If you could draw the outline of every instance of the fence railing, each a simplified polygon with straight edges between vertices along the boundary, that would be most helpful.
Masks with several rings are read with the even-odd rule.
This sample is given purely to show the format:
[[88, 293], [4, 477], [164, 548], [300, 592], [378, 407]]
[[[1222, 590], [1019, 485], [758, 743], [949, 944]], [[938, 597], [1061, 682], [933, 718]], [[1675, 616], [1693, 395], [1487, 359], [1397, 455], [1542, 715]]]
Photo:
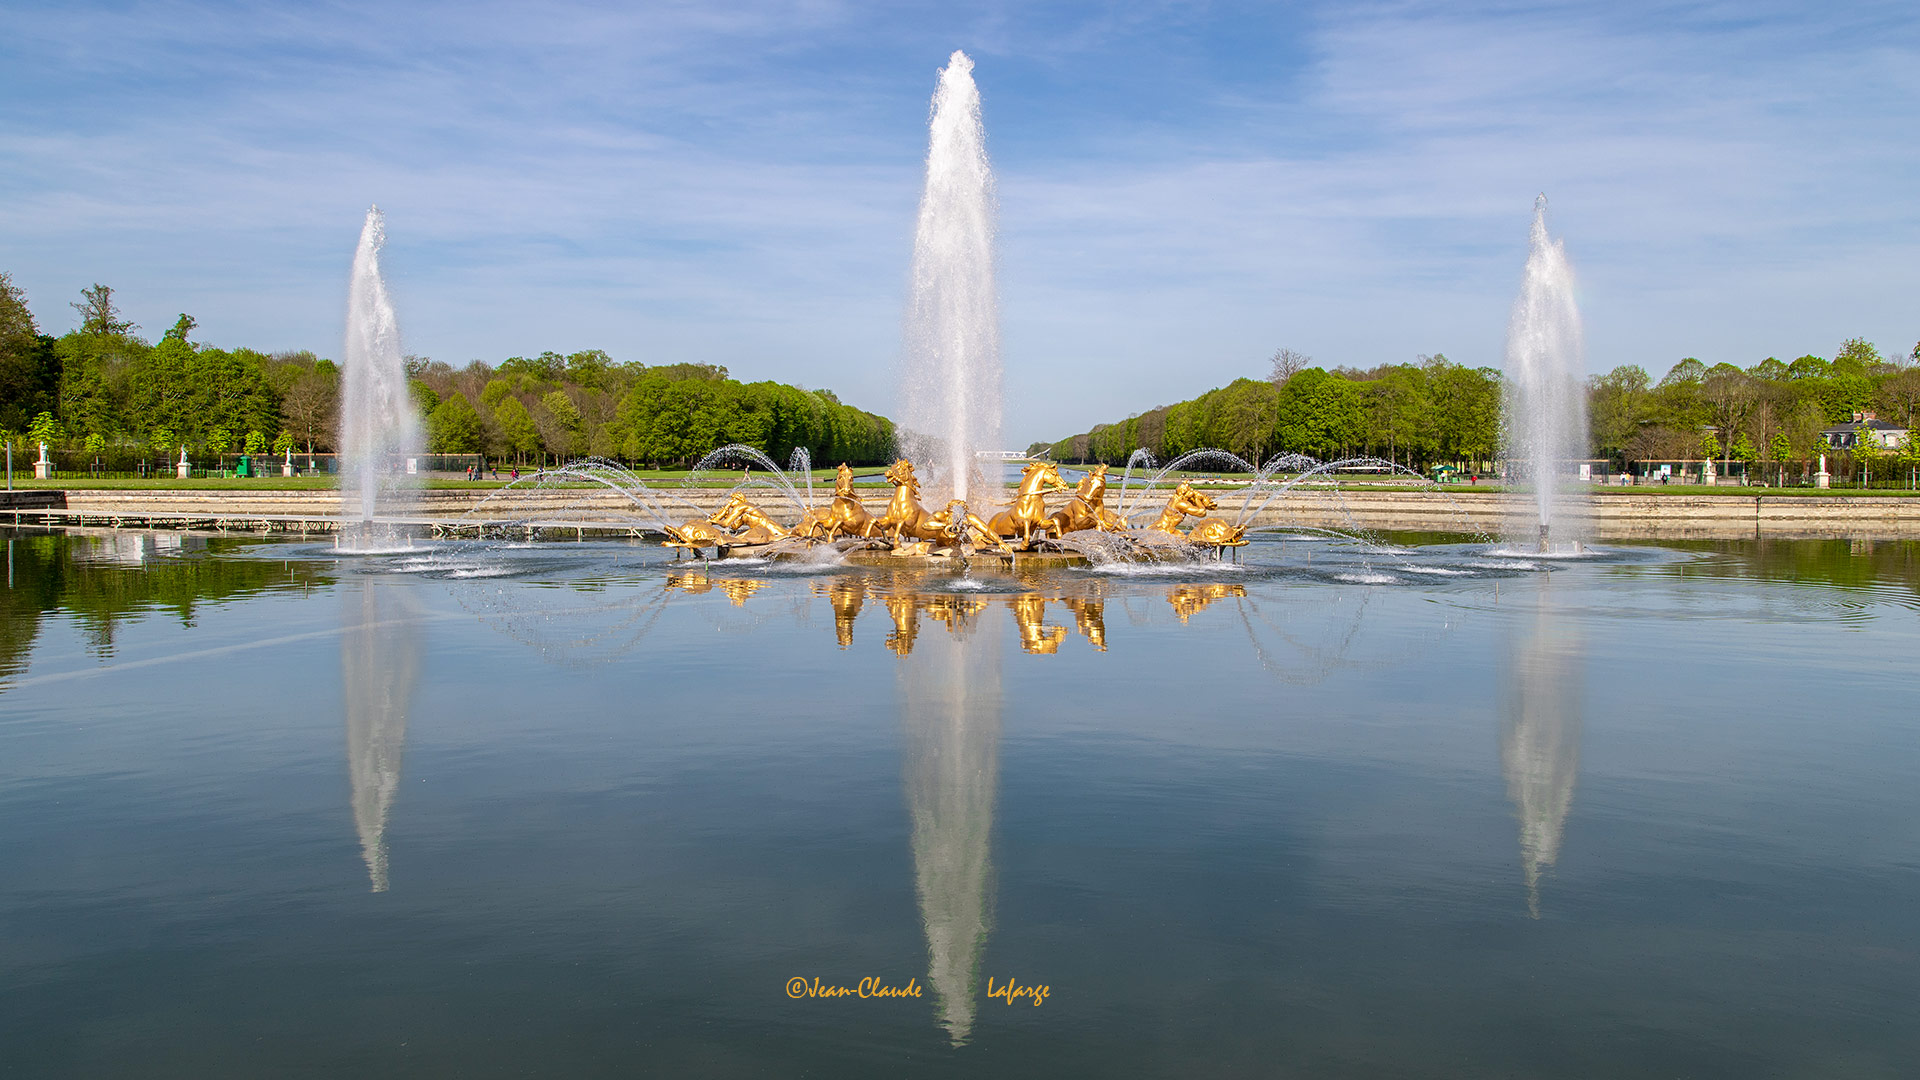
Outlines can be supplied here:
[[[333, 453], [254, 454], [188, 455], [189, 475], [194, 478], [281, 477], [330, 477], [338, 475], [341, 457]], [[81, 452], [48, 452], [53, 479], [171, 479], [178, 478], [179, 456], [136, 451], [108, 451], [94, 456]], [[384, 464], [383, 471], [393, 475], [463, 476], [470, 467], [487, 468], [490, 464], [479, 454], [425, 454], [409, 457], [396, 456]], [[33, 477], [39, 448], [28, 451], [16, 444], [11, 466], [15, 479]]]

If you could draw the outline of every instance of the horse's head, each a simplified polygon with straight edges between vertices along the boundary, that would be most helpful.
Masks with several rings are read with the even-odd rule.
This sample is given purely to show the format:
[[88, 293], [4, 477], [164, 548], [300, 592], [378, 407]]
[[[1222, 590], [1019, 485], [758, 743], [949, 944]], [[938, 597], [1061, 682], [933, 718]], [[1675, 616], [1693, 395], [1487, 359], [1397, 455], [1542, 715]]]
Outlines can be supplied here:
[[1095, 464], [1082, 478], [1076, 488], [1077, 496], [1089, 502], [1097, 500], [1103, 495], [1106, 485], [1107, 464]]
[[835, 494], [842, 496], [851, 496], [853, 492], [853, 475], [850, 468], [847, 464], [843, 463], [838, 466], [836, 471]]
[[903, 458], [898, 460], [886, 470], [885, 477], [889, 482], [898, 487], [903, 487], [917, 484], [913, 467], [909, 460]]
[[1064, 491], [1070, 490], [1071, 486], [1061, 477], [1056, 464], [1034, 462], [1024, 467], [1021, 488], [1022, 492]]

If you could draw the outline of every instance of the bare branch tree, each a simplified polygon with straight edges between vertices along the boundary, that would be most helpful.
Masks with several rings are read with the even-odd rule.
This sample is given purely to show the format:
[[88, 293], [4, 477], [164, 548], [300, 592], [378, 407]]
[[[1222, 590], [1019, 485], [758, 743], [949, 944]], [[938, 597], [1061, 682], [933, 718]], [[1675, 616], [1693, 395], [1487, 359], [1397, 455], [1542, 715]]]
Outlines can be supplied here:
[[332, 380], [322, 375], [310, 373], [297, 378], [282, 400], [282, 411], [288, 430], [296, 440], [305, 444], [309, 454], [313, 453], [316, 442], [332, 445], [338, 406], [337, 388]]
[[1270, 380], [1276, 387], [1284, 386], [1293, 376], [1312, 365], [1312, 358], [1288, 348], [1282, 347], [1271, 358], [1272, 368]]
[[130, 333], [138, 328], [135, 324], [122, 318], [112, 299], [113, 288], [96, 283], [90, 288], [82, 290], [83, 301], [69, 305], [82, 315], [81, 332], [117, 335]]

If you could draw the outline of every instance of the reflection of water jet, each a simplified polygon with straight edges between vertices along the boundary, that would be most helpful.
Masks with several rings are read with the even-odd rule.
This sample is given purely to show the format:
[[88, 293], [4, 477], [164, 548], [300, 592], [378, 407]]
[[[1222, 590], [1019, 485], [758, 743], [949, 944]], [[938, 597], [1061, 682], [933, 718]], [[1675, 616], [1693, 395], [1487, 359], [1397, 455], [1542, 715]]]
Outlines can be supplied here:
[[1000, 641], [996, 634], [977, 634], [957, 625], [953, 634], [937, 635], [902, 655], [899, 682], [906, 737], [906, 796], [912, 819], [912, 846], [918, 895], [929, 955], [928, 979], [940, 1021], [955, 1046], [967, 1041], [974, 1020], [981, 957], [991, 925], [991, 882], [990, 839], [997, 786], [997, 754], [1002, 712]]
[[1543, 594], [1529, 630], [1516, 630], [1505, 708], [1505, 725], [1501, 743], [1501, 758], [1509, 795], [1519, 821], [1521, 854], [1531, 916], [1539, 918], [1539, 886], [1543, 871], [1555, 865], [1578, 773], [1583, 677], [1577, 634], [1571, 622], [1559, 618]]
[[418, 646], [415, 627], [399, 618], [397, 593], [375, 581], [362, 581], [357, 604], [348, 608], [342, 646], [343, 693], [346, 707], [346, 738], [353, 814], [373, 892], [388, 891], [389, 874], [386, 826], [398, 788], [408, 709], [418, 671]]

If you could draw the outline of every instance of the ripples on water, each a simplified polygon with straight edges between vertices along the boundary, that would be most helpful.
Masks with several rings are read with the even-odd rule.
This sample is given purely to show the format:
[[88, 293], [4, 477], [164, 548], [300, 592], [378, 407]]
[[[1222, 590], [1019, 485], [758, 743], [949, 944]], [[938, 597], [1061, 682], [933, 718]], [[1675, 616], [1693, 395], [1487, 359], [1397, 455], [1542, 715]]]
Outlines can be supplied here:
[[[1915, 544], [1782, 541], [1608, 546], [1580, 559], [1546, 559], [1450, 537], [1260, 537], [1233, 562], [951, 576], [907, 569], [681, 559], [631, 543], [429, 543], [379, 556], [174, 534], [12, 534], [0, 631], [0, 815], [0, 1059], [21, 1075], [479, 1075], [745, 1071], [883, 1075], [1299, 1073], [1306, 1075], [1899, 1075], [1919, 1048], [1912, 973], [1920, 968], [1920, 804], [1911, 793], [1920, 754], [1907, 686], [1920, 576]], [[793, 1001], [782, 988], [795, 975], [854, 985], [864, 975], [923, 987], [919, 1000]], [[1008, 978], [1051, 985], [1046, 1005], [1008, 1007], [985, 994]]]

